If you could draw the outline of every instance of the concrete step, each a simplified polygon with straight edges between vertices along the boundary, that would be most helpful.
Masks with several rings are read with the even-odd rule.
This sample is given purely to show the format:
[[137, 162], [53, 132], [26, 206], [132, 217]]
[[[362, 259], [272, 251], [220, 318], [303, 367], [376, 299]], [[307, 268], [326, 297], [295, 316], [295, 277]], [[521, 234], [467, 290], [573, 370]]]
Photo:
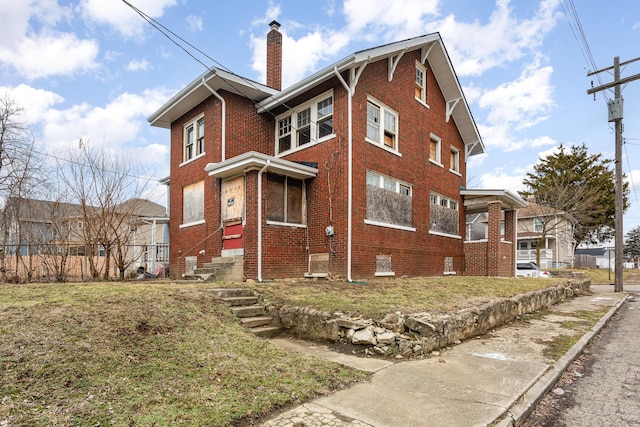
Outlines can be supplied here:
[[242, 318], [249, 317], [253, 317], [263, 315], [265, 312], [265, 306], [261, 305], [253, 305], [251, 306], [231, 307], [231, 310], [235, 316]]
[[240, 318], [240, 321], [243, 326], [250, 328], [254, 328], [268, 325], [272, 320], [272, 316], [257, 316], [253, 317], [248, 317]]
[[246, 306], [255, 305], [259, 302], [259, 298], [256, 296], [237, 296], [233, 297], [225, 297], [221, 298], [226, 305], [233, 306]]
[[283, 332], [280, 327], [272, 326], [261, 326], [263, 327], [258, 327], [250, 329], [250, 330], [254, 335], [265, 338], [271, 338], [279, 335]]
[[255, 296], [254, 292], [248, 289], [240, 288], [218, 288], [216, 289], [210, 289], [209, 291], [214, 293], [218, 297], [224, 299], [224, 298], [245, 297], [250, 297]]

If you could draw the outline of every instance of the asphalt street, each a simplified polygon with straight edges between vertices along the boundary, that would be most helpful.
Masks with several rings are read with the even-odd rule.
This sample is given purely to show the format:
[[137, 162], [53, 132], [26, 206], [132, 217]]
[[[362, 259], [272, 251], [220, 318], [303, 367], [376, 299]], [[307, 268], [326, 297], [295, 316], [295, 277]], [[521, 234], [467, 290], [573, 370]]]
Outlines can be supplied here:
[[584, 355], [566, 373], [525, 423], [525, 427], [572, 426], [640, 426], [640, 286], [625, 286], [625, 291], [631, 294], [601, 333], [586, 350]]

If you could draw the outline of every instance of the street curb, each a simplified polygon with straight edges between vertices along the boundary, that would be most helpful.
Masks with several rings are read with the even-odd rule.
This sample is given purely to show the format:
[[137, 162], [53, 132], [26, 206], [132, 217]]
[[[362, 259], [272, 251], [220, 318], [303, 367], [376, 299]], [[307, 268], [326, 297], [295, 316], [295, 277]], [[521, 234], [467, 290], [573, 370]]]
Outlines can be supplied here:
[[604, 316], [566, 353], [522, 395], [518, 402], [513, 405], [509, 408], [491, 425], [497, 427], [516, 427], [521, 425], [535, 408], [540, 401], [551, 389], [560, 377], [580, 354], [584, 349], [608, 322], [611, 318], [625, 302], [627, 295], [624, 295]]

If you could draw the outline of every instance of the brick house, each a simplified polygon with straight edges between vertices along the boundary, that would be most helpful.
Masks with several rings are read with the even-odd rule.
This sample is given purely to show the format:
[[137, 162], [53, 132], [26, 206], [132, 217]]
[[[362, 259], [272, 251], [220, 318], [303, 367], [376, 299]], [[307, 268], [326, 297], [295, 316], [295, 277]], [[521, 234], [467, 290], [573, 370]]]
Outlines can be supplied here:
[[290, 277], [338, 275], [349, 279], [379, 276], [419, 276], [453, 274], [514, 275], [515, 245], [510, 244], [506, 268], [489, 267], [487, 259], [502, 260], [500, 236], [493, 246], [474, 246], [472, 252], [486, 257], [483, 266], [465, 265], [465, 204], [471, 203], [476, 211], [497, 209], [498, 215], [511, 214], [525, 202], [507, 193], [465, 190], [467, 158], [483, 153], [485, 149], [439, 33], [434, 33], [357, 52], [281, 91], [282, 36], [275, 20], [267, 37], [267, 86], [218, 69], [211, 69], [180, 91], [148, 119], [151, 125], [171, 129], [170, 204], [171, 273], [175, 277], [222, 258], [241, 263], [241, 279], [263, 280]]

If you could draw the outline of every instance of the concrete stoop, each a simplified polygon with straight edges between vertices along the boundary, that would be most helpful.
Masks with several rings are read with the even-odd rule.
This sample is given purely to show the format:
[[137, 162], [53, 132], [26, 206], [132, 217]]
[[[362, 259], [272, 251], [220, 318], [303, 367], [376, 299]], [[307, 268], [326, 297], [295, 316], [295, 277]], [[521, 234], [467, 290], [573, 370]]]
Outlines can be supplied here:
[[244, 256], [234, 256], [232, 257], [221, 257], [213, 258], [210, 263], [205, 263], [200, 267], [194, 269], [193, 275], [184, 275], [183, 279], [210, 281], [242, 282], [244, 278]]
[[266, 307], [262, 302], [262, 297], [249, 289], [241, 288], [223, 288], [221, 289], [211, 289], [215, 296], [231, 308], [232, 313], [239, 318], [241, 324], [255, 335], [261, 337], [270, 338], [279, 335], [282, 331], [278, 318], [267, 313]]

